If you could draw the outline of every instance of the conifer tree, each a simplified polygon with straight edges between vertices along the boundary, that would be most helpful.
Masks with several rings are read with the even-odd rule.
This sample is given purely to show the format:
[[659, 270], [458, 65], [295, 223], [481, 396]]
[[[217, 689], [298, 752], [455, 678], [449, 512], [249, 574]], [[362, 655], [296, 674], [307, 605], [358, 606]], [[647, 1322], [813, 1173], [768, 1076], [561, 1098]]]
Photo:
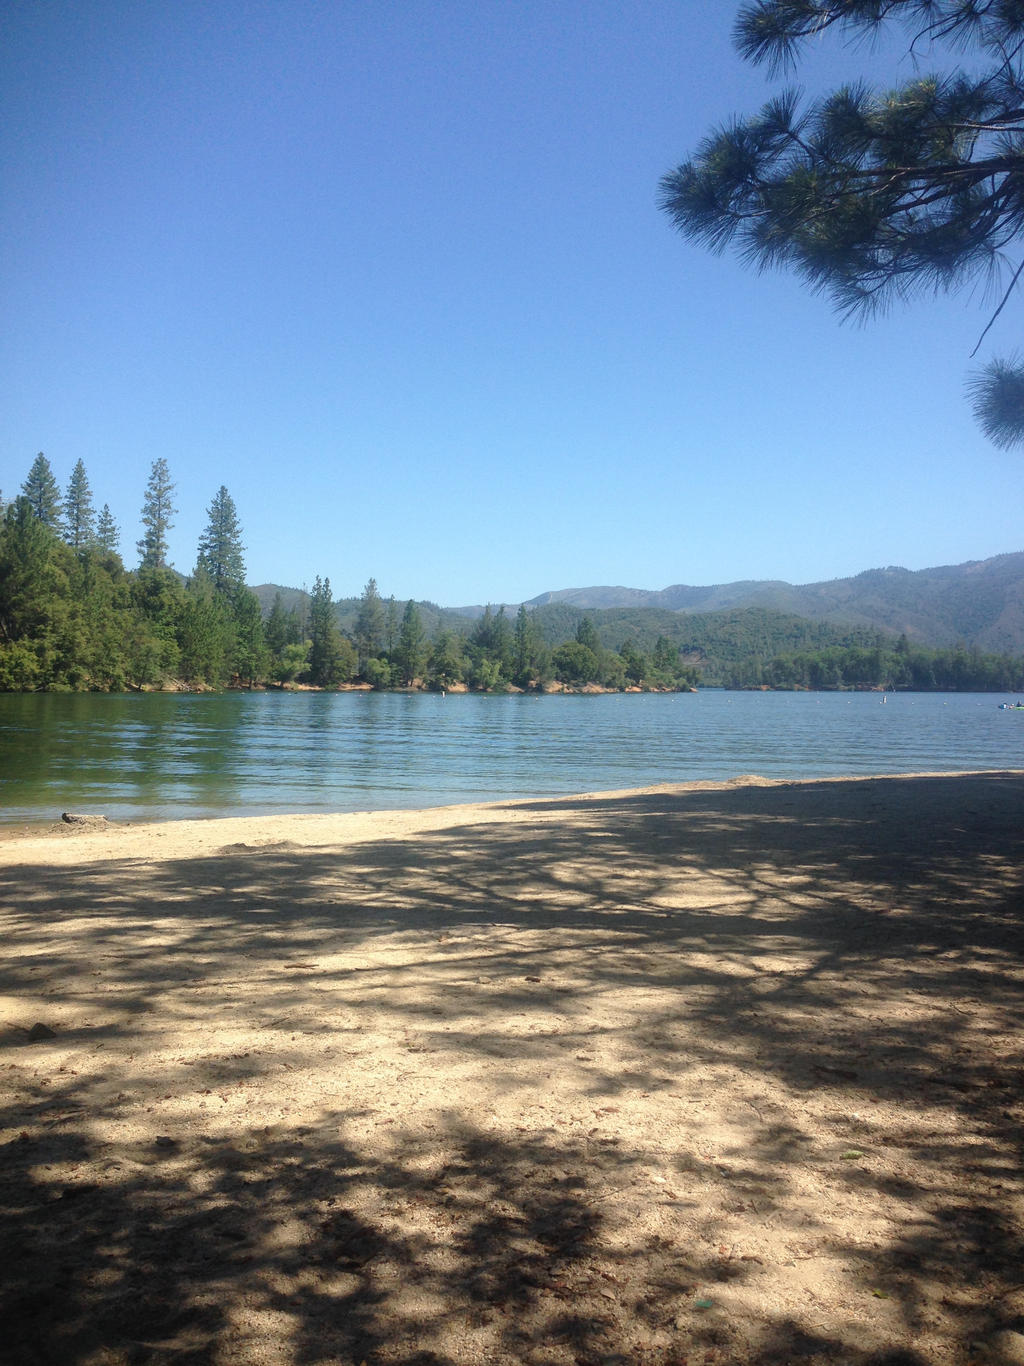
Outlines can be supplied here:
[[96, 532], [96, 542], [100, 550], [109, 553], [119, 553], [120, 541], [120, 531], [112, 515], [108, 504], [104, 504], [97, 521]]
[[251, 590], [242, 586], [237, 592], [234, 603], [235, 645], [233, 668], [240, 680], [252, 687], [256, 681], [265, 676], [269, 663], [269, 653], [263, 628], [262, 615], [259, 600]]
[[130, 580], [130, 594], [134, 618], [131, 647], [130, 674], [137, 683], [150, 682], [176, 674], [181, 660], [181, 630], [185, 612], [185, 590], [178, 577], [168, 571], [143, 566]]
[[208, 575], [216, 592], [230, 597], [239, 592], [245, 585], [245, 569], [240, 527], [234, 502], [225, 486], [221, 485], [208, 510], [208, 525], [199, 541], [197, 567]]
[[339, 681], [341, 649], [340, 634], [335, 623], [329, 578], [322, 579], [317, 575], [310, 598], [310, 617], [311, 639], [309, 658], [309, 677], [311, 682], [320, 686], [329, 686]]
[[[683, 235], [716, 251], [734, 244], [744, 258], [762, 267], [788, 266], [831, 297], [842, 313], [867, 313], [913, 293], [955, 289], [977, 280], [995, 279], [1007, 258], [1013, 273], [978, 345], [1024, 274], [1024, 9], [1018, 0], [749, 0], [740, 9], [734, 32], [741, 56], [774, 72], [790, 69], [805, 46], [834, 26], [868, 39], [887, 23], [905, 22], [912, 57], [927, 44], [945, 44], [977, 55], [945, 74], [916, 75], [893, 91], [877, 92], [857, 80], [802, 107], [799, 91], [783, 90], [756, 115], [733, 120], [704, 139], [694, 156], [661, 179], [662, 206]], [[999, 446], [1024, 444], [1024, 361], [1012, 357], [990, 361], [970, 382], [975, 412], [986, 434]]]
[[172, 497], [175, 486], [170, 477], [169, 469], [165, 459], [159, 458], [152, 463], [141, 516], [145, 531], [137, 546], [140, 556], [140, 567], [160, 569], [167, 567], [168, 535], [177, 509], [173, 505]]
[[521, 604], [518, 610], [514, 633], [512, 672], [513, 682], [519, 687], [527, 687], [532, 680], [537, 648], [535, 627], [532, 618], [525, 605]]
[[407, 604], [403, 616], [397, 643], [394, 652], [394, 661], [398, 679], [402, 685], [409, 685], [421, 672], [426, 654], [426, 636], [418, 610], [414, 601], [410, 600]]
[[63, 519], [65, 539], [73, 549], [81, 551], [96, 543], [96, 521], [91, 492], [83, 461], [79, 458], [74, 467], [68, 484], [63, 506]]
[[449, 629], [441, 629], [438, 634], [431, 649], [428, 669], [431, 686], [441, 689], [447, 689], [464, 678], [463, 640], [459, 634]]
[[375, 579], [371, 577], [364, 589], [357, 616], [355, 631], [355, 639], [360, 670], [364, 669], [367, 661], [380, 651], [385, 629], [385, 612]]
[[70, 602], [67, 573], [71, 556], [66, 547], [53, 535], [26, 495], [15, 500], [6, 510], [0, 535], [0, 690], [41, 690], [66, 681], [61, 674], [60, 661], [67, 653], [67, 624]]
[[585, 615], [579, 622], [576, 633], [576, 642], [590, 649], [598, 657], [602, 649], [596, 629], [590, 617]]
[[678, 646], [673, 644], [663, 635], [658, 635], [653, 654], [653, 661], [654, 668], [667, 677], [672, 677], [676, 672], [680, 663]]
[[499, 664], [502, 675], [507, 678], [511, 673], [512, 669], [513, 643], [513, 633], [507, 619], [504, 605], [502, 604], [495, 615], [493, 623], [491, 649], [494, 660]]
[[230, 661], [235, 649], [235, 630], [229, 603], [215, 591], [212, 581], [206, 573], [200, 570], [192, 578], [185, 593], [177, 631], [181, 650], [180, 665], [183, 676], [190, 681], [198, 681], [217, 686], [227, 681]]
[[35, 459], [22, 486], [22, 491], [36, 517], [53, 531], [59, 531], [61, 503], [59, 488], [47, 458], [41, 451]]
[[264, 625], [264, 635], [268, 647], [275, 658], [280, 658], [286, 645], [298, 643], [301, 635], [297, 613], [293, 610], [286, 613], [280, 591], [275, 594], [271, 610]]

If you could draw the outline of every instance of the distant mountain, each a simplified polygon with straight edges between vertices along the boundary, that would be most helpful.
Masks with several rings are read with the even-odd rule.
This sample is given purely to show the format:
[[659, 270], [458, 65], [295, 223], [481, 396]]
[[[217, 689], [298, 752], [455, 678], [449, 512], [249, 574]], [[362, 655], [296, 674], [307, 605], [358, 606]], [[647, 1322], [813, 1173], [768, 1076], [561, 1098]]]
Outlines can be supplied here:
[[818, 621], [879, 628], [923, 645], [948, 646], [962, 642], [986, 651], [1024, 653], [1024, 551], [977, 561], [916, 571], [896, 567], [868, 570], [850, 578], [796, 586], [783, 581], [744, 581], [704, 587], [676, 585], [657, 591], [605, 586], [562, 590], [541, 594], [527, 603], [528, 607], [560, 605], [585, 610], [656, 608], [675, 612], [706, 613], [755, 607]]
[[[544, 635], [552, 645], [572, 636], [583, 612], [603, 614], [596, 623], [606, 644], [615, 649], [628, 637], [641, 641], [661, 633], [674, 640], [701, 635], [696, 623], [684, 629], [680, 617], [741, 612], [753, 609], [790, 619], [784, 630], [795, 640], [801, 633], [791, 624], [794, 617], [846, 629], [866, 628], [906, 636], [913, 643], [936, 648], [963, 644], [996, 653], [1024, 654], [1024, 551], [957, 565], [911, 571], [897, 567], [867, 570], [853, 577], [803, 585], [776, 580], [748, 580], [703, 587], [676, 585], [660, 590], [605, 586], [559, 590], [541, 594], [525, 604], [535, 609]], [[432, 634], [440, 625], [467, 627], [467, 621], [482, 617], [484, 605], [444, 608], [432, 603], [418, 603], [425, 628]], [[303, 610], [308, 598], [302, 591], [266, 584], [253, 588], [266, 614], [279, 591], [285, 607]], [[347, 631], [352, 629], [360, 600], [351, 597], [334, 604], [339, 623]], [[506, 615], [513, 620], [520, 604], [505, 604]], [[770, 632], [774, 643], [778, 619]]]
[[308, 610], [309, 591], [272, 584], [252, 585], [251, 590], [259, 600], [264, 618], [268, 615], [272, 608], [276, 596], [280, 594], [283, 611], [298, 611], [301, 616]]
[[[271, 610], [276, 596], [280, 594], [282, 607], [286, 612], [295, 610], [304, 621], [308, 612], [309, 591], [272, 584], [262, 584], [251, 587], [259, 601], [265, 618]], [[423, 627], [431, 635], [443, 625], [455, 629], [465, 626], [465, 613], [455, 609], [442, 608], [433, 603], [422, 601], [417, 603]], [[339, 628], [350, 633], [354, 630], [361, 599], [353, 597], [334, 600], [333, 607]], [[406, 599], [396, 602], [395, 611], [399, 623], [406, 604]], [[385, 612], [388, 608], [388, 600], [384, 599]]]

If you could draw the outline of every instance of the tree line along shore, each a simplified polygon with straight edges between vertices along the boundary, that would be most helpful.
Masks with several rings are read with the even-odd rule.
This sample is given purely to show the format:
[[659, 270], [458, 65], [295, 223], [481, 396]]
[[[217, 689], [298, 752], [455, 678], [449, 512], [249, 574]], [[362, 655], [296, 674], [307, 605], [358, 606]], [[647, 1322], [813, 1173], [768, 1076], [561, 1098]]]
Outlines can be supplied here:
[[153, 461], [143, 503], [137, 567], [128, 569], [121, 556], [120, 533], [106, 504], [97, 515], [83, 462], [78, 460], [63, 495], [46, 457], [40, 454], [0, 520], [0, 691], [118, 691], [160, 688], [287, 687], [465, 690], [689, 690], [696, 687], [990, 691], [1024, 691], [1024, 659], [965, 648], [931, 649], [868, 627], [841, 627], [756, 608], [700, 615], [643, 610], [583, 613], [560, 606], [486, 608], [476, 620], [427, 604], [383, 598], [371, 577], [359, 599], [335, 602], [328, 577], [317, 577], [311, 591], [264, 603], [246, 583], [242, 530], [233, 498], [222, 484], [212, 500], [191, 575], [181, 575], [166, 562], [175, 488], [165, 460]]

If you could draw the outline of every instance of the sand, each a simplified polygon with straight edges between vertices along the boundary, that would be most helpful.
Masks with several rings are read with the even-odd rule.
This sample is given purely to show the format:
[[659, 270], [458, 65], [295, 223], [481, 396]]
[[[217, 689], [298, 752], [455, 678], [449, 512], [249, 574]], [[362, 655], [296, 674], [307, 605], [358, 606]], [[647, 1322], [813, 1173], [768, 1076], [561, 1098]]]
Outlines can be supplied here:
[[36, 1365], [406, 1363], [410, 1366], [755, 1363], [1019, 1364], [1024, 1361], [1024, 1065], [1020, 1032], [1024, 995], [1024, 773], [779, 783], [754, 780], [416, 812], [213, 821], [27, 833], [0, 842], [0, 1207], [0, 1362]]

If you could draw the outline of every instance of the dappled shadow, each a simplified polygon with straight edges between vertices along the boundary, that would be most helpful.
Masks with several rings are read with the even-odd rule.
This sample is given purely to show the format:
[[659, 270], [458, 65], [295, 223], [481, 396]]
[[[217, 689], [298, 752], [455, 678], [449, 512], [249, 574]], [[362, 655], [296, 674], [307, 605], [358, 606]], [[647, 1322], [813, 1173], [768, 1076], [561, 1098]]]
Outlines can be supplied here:
[[[723, 788], [515, 805], [507, 819], [334, 847], [233, 846], [199, 859], [0, 868], [5, 933], [19, 951], [0, 966], [8, 1026], [4, 1054], [3, 1245], [14, 1249], [3, 1320], [15, 1326], [12, 1362], [256, 1361], [268, 1341], [280, 1362], [682, 1361], [966, 1362], [1023, 1330], [1022, 1264], [1022, 805], [1024, 778], [1012, 774]], [[57, 1037], [30, 1044], [23, 1028], [38, 1019]]]

